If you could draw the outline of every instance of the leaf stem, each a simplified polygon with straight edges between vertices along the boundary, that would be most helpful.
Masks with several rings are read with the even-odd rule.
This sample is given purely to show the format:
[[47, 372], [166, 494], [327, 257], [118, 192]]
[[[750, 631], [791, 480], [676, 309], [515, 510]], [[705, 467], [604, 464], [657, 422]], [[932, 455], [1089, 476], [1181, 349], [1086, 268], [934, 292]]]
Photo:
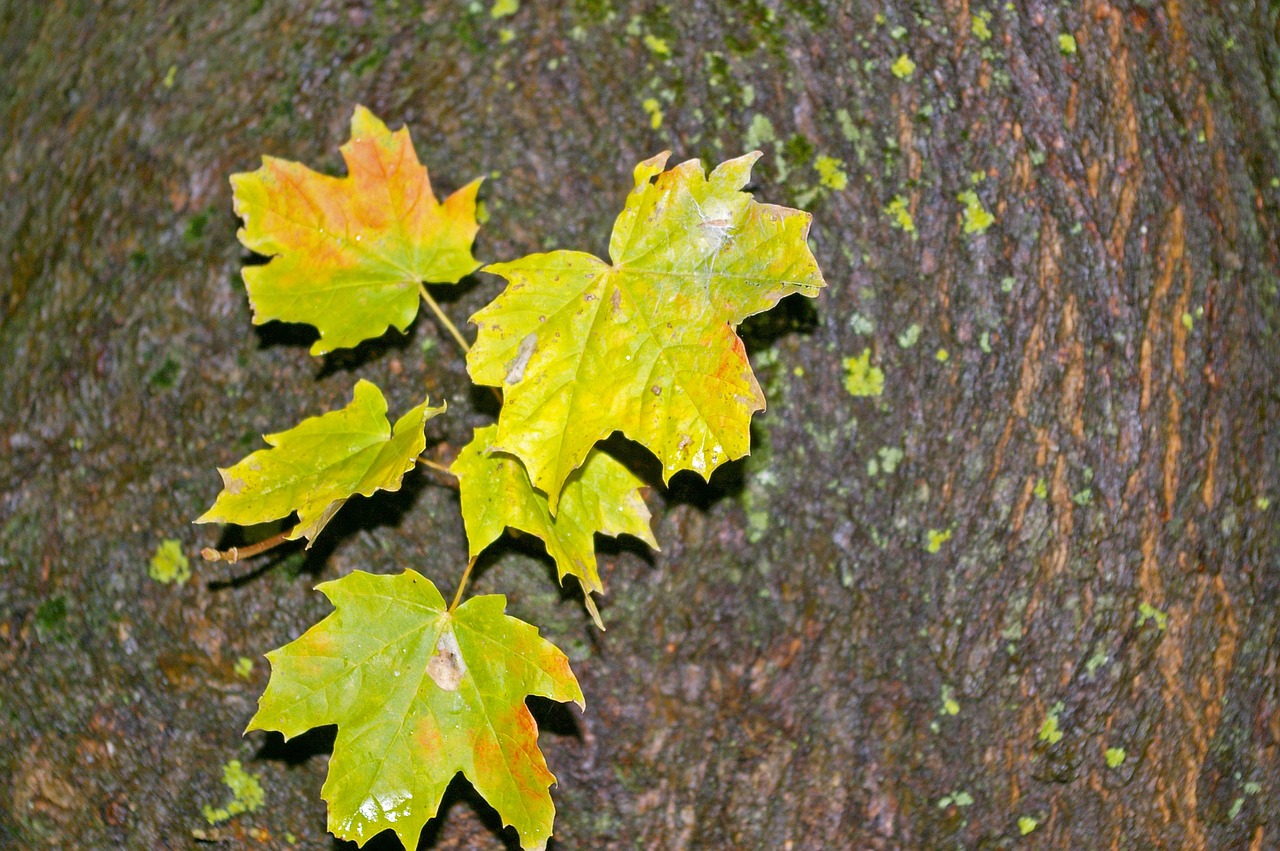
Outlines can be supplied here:
[[423, 457], [419, 456], [416, 458], [417, 462], [433, 470], [452, 476], [456, 477], [448, 467]]
[[460, 580], [459, 585], [454, 598], [448, 610], [451, 614], [456, 609], [460, 602], [472, 570], [478, 557], [478, 556], [470, 559]]
[[211, 562], [225, 561], [229, 563], [235, 563], [242, 559], [251, 557], [267, 551], [287, 541], [294, 530], [290, 529], [279, 533], [258, 543], [243, 547], [233, 547], [220, 551], [210, 547], [202, 549], [201, 554], [204, 559]]
[[444, 327], [449, 331], [464, 353], [469, 353], [470, 346], [454, 324], [443, 311], [439, 305], [430, 294], [423, 283], [418, 282], [420, 295]]

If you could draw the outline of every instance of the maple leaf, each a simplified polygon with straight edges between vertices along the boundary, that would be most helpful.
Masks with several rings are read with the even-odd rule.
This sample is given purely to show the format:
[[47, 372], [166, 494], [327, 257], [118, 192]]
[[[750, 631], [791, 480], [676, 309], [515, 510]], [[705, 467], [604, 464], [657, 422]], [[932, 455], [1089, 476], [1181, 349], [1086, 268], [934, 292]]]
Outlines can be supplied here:
[[336, 723], [338, 731], [322, 795], [329, 804], [329, 831], [362, 845], [381, 830], [392, 828], [407, 848], [415, 848], [424, 823], [436, 814], [442, 794], [460, 770], [507, 823], [515, 827], [525, 848], [543, 849], [552, 830], [554, 806], [547, 788], [554, 780], [538, 747], [536, 725], [523, 700], [530, 694], [584, 706], [584, 699], [565, 655], [539, 635], [535, 627], [504, 614], [504, 595], [474, 596], [450, 613], [434, 584], [411, 569], [395, 576], [379, 576], [358, 571], [318, 586], [336, 610], [292, 643], [267, 654], [273, 673], [247, 730], [278, 730], [288, 739], [314, 727]]
[[523, 464], [513, 456], [488, 452], [498, 430], [496, 425], [475, 430], [473, 439], [460, 453], [450, 469], [459, 481], [461, 506], [469, 545], [469, 555], [474, 558], [510, 527], [541, 537], [555, 562], [561, 582], [567, 574], [576, 576], [583, 586], [589, 610], [600, 623], [589, 594], [603, 591], [595, 556], [594, 533], [615, 536], [628, 533], [659, 549], [650, 527], [650, 514], [638, 490], [645, 484], [626, 467], [601, 450], [593, 449], [582, 466], [571, 475], [564, 486], [557, 515], [551, 515], [546, 496], [532, 488]]
[[470, 246], [479, 227], [474, 219], [479, 178], [458, 190], [440, 204], [433, 193], [426, 168], [420, 164], [405, 127], [393, 133], [367, 109], [357, 106], [351, 122], [351, 140], [340, 148], [348, 170], [346, 179], [319, 174], [298, 163], [265, 156], [260, 170], [232, 175], [235, 212], [245, 221], [237, 236], [248, 249], [274, 258], [267, 264], [242, 269], [256, 325], [275, 319], [314, 325], [321, 334], [310, 350], [315, 356], [379, 336], [391, 325], [403, 332], [417, 314], [420, 282], [454, 283], [477, 268]]
[[609, 248], [612, 265], [583, 252], [557, 251], [484, 267], [508, 280], [507, 289], [472, 318], [480, 333], [468, 357], [468, 369], [477, 383], [504, 387], [505, 400], [493, 449], [522, 459], [533, 485], [547, 494], [551, 511], [556, 512], [563, 483], [597, 441], [617, 430], [650, 448], [662, 460], [664, 480], [686, 468], [708, 477], [718, 465], [748, 453], [750, 417], [766, 405], [735, 326], [793, 292], [813, 297], [825, 283], [806, 242], [811, 216], [804, 212], [757, 202], [741, 188], [747, 184], [757, 152], [722, 163], [706, 178], [699, 161], [688, 161], [664, 173], [665, 153], [640, 163], [634, 171], [634, 186], [614, 226]]
[[213, 506], [194, 522], [250, 525], [284, 517], [296, 510], [300, 521], [286, 538], [313, 540], [346, 500], [356, 494], [369, 496], [378, 490], [397, 491], [404, 473], [415, 467], [415, 460], [425, 447], [424, 423], [445, 410], [444, 406], [431, 408], [426, 401], [400, 417], [393, 427], [386, 418], [387, 404], [378, 386], [361, 379], [355, 386], [352, 403], [341, 409], [307, 419], [288, 431], [263, 436], [271, 448], [256, 451], [228, 469], [219, 469], [224, 485]]

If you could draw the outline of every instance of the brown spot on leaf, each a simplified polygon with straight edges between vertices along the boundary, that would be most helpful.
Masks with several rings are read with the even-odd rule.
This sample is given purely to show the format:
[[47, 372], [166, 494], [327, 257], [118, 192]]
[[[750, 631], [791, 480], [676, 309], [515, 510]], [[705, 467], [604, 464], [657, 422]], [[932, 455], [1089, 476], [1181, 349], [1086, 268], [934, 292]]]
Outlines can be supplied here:
[[460, 651], [456, 638], [451, 630], [446, 628], [441, 634], [437, 642], [436, 652], [427, 664], [427, 675], [442, 689], [448, 691], [457, 691], [460, 683], [468, 671]]

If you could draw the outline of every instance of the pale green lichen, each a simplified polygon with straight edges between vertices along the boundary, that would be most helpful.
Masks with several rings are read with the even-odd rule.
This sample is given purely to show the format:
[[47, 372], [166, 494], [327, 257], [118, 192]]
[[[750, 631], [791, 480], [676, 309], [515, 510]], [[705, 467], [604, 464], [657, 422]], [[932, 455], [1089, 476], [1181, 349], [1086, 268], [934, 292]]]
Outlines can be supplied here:
[[904, 456], [904, 452], [896, 447], [891, 447], [887, 446], [879, 448], [878, 453], [881, 466], [886, 474], [893, 474]]
[[953, 530], [949, 528], [945, 530], [927, 529], [925, 548], [926, 552], [931, 554], [935, 554], [939, 552], [942, 545], [951, 539], [953, 534]]
[[225, 807], [215, 808], [205, 804], [201, 812], [209, 824], [218, 824], [244, 812], [253, 812], [263, 807], [265, 795], [257, 776], [244, 771], [239, 760], [231, 760], [223, 768], [223, 782], [232, 791], [232, 799]]
[[1083, 507], [1089, 505], [1092, 500], [1092, 492], [1091, 488], [1085, 488], [1072, 495], [1071, 499], [1074, 504]]
[[1019, 818], [1017, 823], [1020, 835], [1024, 836], [1028, 835], [1037, 829], [1039, 823], [1037, 819], [1029, 816], [1023, 816]]
[[896, 337], [899, 346], [905, 349], [914, 346], [918, 340], [921, 332], [921, 327], [914, 323]]
[[851, 116], [847, 109], [841, 108], [836, 111], [837, 121], [841, 129], [841, 133], [846, 140], [852, 142], [857, 140], [860, 135], [856, 126], [853, 121]]
[[990, 354], [992, 350], [990, 344], [990, 333], [986, 331], [983, 331], [980, 336], [979, 341], [979, 348], [986, 354]]
[[905, 232], [911, 234], [915, 232], [914, 220], [909, 210], [907, 201], [902, 195], [896, 195], [884, 209], [884, 213], [890, 218], [892, 226]]
[[959, 808], [971, 806], [975, 801], [968, 792], [962, 790], [943, 797], [939, 800], [937, 805], [939, 809], [944, 809], [953, 805]]
[[820, 184], [836, 191], [846, 189], [848, 182], [847, 174], [844, 170], [844, 162], [839, 159], [821, 154], [814, 162], [814, 168], [819, 173]]
[[1042, 477], [1039, 477], [1033, 488], [1033, 493], [1035, 497], [1042, 500], [1046, 498], [1048, 493], [1046, 480]]
[[856, 397], [868, 397], [879, 396], [883, 393], [884, 385], [884, 374], [882, 370], [870, 364], [871, 348], [867, 348], [857, 357], [848, 357], [843, 360], [843, 366], [846, 372], [844, 386], [849, 393]]
[[964, 232], [968, 234], [980, 234], [985, 232], [995, 221], [994, 217], [982, 204], [977, 194], [971, 190], [966, 190], [958, 194], [957, 199], [963, 204]]
[[1127, 754], [1125, 748], [1113, 747], [1105, 749], [1104, 757], [1108, 767], [1114, 769], [1118, 767], [1125, 761]]
[[850, 316], [849, 325], [854, 334], [863, 335], [871, 334], [874, 330], [875, 326], [872, 320], [858, 313], [854, 313]]
[[148, 573], [151, 578], [164, 584], [175, 583], [180, 585], [185, 583], [191, 574], [189, 561], [182, 551], [180, 542], [175, 539], [165, 539], [159, 545], [150, 562]]
[[916, 65], [907, 54], [904, 53], [893, 63], [890, 70], [898, 79], [905, 80], [909, 80], [913, 75]]
[[1258, 510], [1265, 511], [1269, 509], [1272, 500], [1265, 496], [1258, 496], [1255, 500], [1255, 505]]
[[746, 134], [745, 145], [747, 149], [752, 150], [761, 149], [766, 143], [770, 143], [776, 140], [776, 135], [773, 124], [767, 116], [756, 113], [753, 117]]
[[1063, 55], [1072, 55], [1076, 53], [1077, 49], [1077, 42], [1073, 35], [1066, 33], [1061, 33], [1057, 39], [1059, 50]]
[[254, 666], [254, 661], [248, 657], [240, 656], [236, 661], [234, 665], [234, 672], [239, 676], [247, 679], [252, 673]]
[[1166, 612], [1156, 608], [1148, 603], [1144, 602], [1139, 604], [1139, 612], [1140, 616], [1137, 622], [1138, 627], [1144, 625], [1148, 620], [1152, 620], [1160, 631], [1166, 631], [1168, 623], [1168, 616]]

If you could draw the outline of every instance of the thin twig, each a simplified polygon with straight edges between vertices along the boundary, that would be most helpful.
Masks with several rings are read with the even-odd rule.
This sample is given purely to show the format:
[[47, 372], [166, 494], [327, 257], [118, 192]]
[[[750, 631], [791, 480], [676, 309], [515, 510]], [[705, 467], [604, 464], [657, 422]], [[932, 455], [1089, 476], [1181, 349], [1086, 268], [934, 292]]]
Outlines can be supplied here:
[[201, 554], [204, 559], [211, 562], [224, 561], [230, 563], [235, 563], [242, 559], [251, 557], [267, 551], [289, 540], [294, 529], [290, 529], [252, 545], [241, 547], [232, 547], [226, 550], [220, 551], [210, 547], [202, 549]]

